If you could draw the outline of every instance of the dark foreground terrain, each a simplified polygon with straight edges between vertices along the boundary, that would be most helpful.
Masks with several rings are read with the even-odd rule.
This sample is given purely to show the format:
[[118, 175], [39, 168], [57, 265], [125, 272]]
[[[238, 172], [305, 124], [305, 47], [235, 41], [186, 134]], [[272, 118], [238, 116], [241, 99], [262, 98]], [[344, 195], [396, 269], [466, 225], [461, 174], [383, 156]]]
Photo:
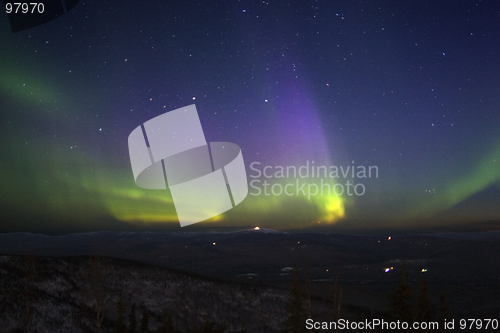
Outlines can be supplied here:
[[[11, 333], [16, 326], [21, 332], [23, 326], [44, 323], [47, 332], [96, 331], [99, 304], [102, 303], [102, 327], [111, 331], [118, 313], [116, 306], [121, 296], [128, 316], [135, 303], [137, 322], [141, 320], [143, 311], [149, 314], [151, 331], [162, 325], [162, 313], [170, 314], [174, 328], [182, 332], [203, 332], [210, 324], [213, 329], [205, 332], [216, 332], [216, 328], [225, 328], [226, 332], [275, 332], [284, 328], [284, 321], [290, 314], [289, 308], [294, 268], [297, 268], [305, 303], [311, 300], [308, 310], [315, 320], [338, 318], [381, 318], [386, 315], [392, 294], [401, 280], [401, 271], [404, 263], [408, 274], [407, 283], [414, 303], [418, 297], [420, 281], [425, 280], [433, 313], [438, 313], [444, 296], [449, 318], [500, 318], [500, 232], [393, 236], [360, 236], [306, 233], [294, 234], [264, 230], [249, 230], [237, 232], [218, 233], [106, 232], [52, 236], [23, 233], [0, 234], [0, 253], [16, 256], [5, 256], [1, 258], [2, 306], [1, 327]], [[96, 300], [100, 289], [103, 294], [101, 303]], [[88, 255], [107, 256], [97, 259]], [[26, 301], [31, 305], [27, 312]]]
[[[24, 256], [0, 256], [0, 332], [117, 332], [116, 324], [123, 323], [126, 328], [118, 331], [124, 333], [133, 325], [139, 332], [194, 332], [277, 332], [284, 327], [284, 320], [287, 316], [287, 303], [290, 297], [290, 291], [222, 282], [164, 268], [118, 259], [90, 256], [57, 258]], [[319, 317], [325, 318], [331, 311], [324, 302], [312, 300], [311, 310]], [[147, 329], [141, 328], [144, 316], [149, 318]], [[167, 323], [170, 329], [160, 330]], [[123, 318], [119, 319], [121, 307]], [[135, 318], [136, 324], [131, 324]]]

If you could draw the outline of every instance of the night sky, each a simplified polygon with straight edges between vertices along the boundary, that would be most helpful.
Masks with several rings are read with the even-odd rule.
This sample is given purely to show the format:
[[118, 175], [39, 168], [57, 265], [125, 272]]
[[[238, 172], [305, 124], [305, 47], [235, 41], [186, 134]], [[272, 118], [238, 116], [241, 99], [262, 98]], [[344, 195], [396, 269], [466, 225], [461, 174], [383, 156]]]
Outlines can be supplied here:
[[[258, 178], [250, 163], [259, 162], [262, 167], [318, 165], [344, 167], [377, 166], [378, 178], [323, 178], [327, 184], [363, 183], [364, 195], [331, 194], [315, 195], [251, 195], [257, 191], [250, 186], [248, 196], [239, 206], [211, 220], [192, 225], [212, 230], [217, 227], [298, 229], [363, 231], [386, 227], [404, 229], [443, 226], [452, 230], [456, 224], [499, 228], [500, 211], [500, 1], [203, 1], [93, 1], [81, 1], [74, 9], [54, 21], [13, 34], [6, 15], [0, 15], [0, 196], [1, 214], [0, 231], [66, 232], [104, 230], [141, 230], [162, 229], [188, 231], [193, 227], [180, 228], [169, 191], [139, 189], [133, 180], [126, 138], [135, 127], [165, 112], [195, 103], [207, 141], [229, 141], [241, 146], [249, 182]], [[266, 181], [279, 187], [290, 183], [320, 184], [321, 178], [273, 178]]]

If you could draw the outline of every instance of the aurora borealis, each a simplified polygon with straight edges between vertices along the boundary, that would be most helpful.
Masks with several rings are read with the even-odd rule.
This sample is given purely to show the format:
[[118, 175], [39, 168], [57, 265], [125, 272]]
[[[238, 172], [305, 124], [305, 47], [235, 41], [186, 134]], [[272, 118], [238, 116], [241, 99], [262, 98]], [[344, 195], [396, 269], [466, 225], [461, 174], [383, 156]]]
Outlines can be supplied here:
[[[195, 103], [208, 141], [232, 141], [241, 147], [250, 183], [251, 162], [259, 162], [261, 166], [303, 166], [307, 161], [326, 166], [378, 166], [378, 177], [353, 179], [366, 187], [364, 195], [316, 195], [310, 198], [298, 195], [249, 196], [233, 210], [192, 227], [251, 227], [328, 230], [341, 226], [342, 230], [443, 226], [459, 223], [472, 225], [482, 221], [500, 221], [500, 4], [493, 1], [465, 1], [458, 3], [357, 1], [341, 2], [315, 0], [309, 1], [228, 1], [206, 2], [184, 1], [82, 1], [69, 13], [44, 25], [12, 34], [5, 14], [0, 20], [0, 154], [2, 231], [56, 232], [138, 228], [163, 228], [180, 230], [169, 191], [145, 190], [135, 185], [128, 156], [127, 137], [135, 127], [165, 112]], [[332, 186], [346, 181], [342, 177], [326, 179]], [[300, 179], [307, 184], [320, 184], [321, 178]], [[285, 184], [296, 179], [269, 179], [273, 183]]]

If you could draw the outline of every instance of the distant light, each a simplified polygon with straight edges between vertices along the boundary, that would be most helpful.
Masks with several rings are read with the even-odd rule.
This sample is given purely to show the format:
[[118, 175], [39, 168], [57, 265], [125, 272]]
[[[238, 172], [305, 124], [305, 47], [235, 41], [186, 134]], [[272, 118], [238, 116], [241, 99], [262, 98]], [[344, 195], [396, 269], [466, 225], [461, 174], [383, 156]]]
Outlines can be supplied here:
[[191, 98], [194, 100], [197, 98], [195, 97]]
[[424, 267], [421, 271], [422, 273], [427, 272], [427, 269], [425, 268]]
[[256, 230], [260, 230], [260, 227], [257, 226], [253, 229]]
[[213, 243], [214, 247], [216, 244], [214, 241]]
[[267, 99], [264, 100], [267, 104], [268, 100]]
[[384, 272], [385, 270], [385, 273], [390, 272], [391, 268], [385, 268]]
[[390, 237], [389, 235], [388, 240], [391, 240], [391, 236]]

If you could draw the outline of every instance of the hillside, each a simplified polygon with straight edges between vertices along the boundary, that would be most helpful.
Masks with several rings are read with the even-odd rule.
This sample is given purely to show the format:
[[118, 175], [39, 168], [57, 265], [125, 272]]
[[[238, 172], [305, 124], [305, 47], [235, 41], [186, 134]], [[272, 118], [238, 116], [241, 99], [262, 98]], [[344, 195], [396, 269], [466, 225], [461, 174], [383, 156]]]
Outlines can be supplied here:
[[[165, 310], [171, 316], [173, 327], [180, 332], [223, 332], [271, 332], [275, 332], [283, 326], [289, 292], [284, 290], [222, 282], [164, 268], [118, 259], [85, 256], [59, 258], [22, 256], [0, 256], [0, 331], [5, 332], [51, 332], [98, 332], [98, 320], [103, 332], [111, 332], [117, 315], [117, 302], [122, 298], [126, 315], [130, 315], [132, 304], [136, 309], [135, 316], [138, 327], [144, 310], [149, 316], [149, 329], [155, 332]], [[327, 310], [323, 303], [314, 301], [314, 311], [319, 315]]]

